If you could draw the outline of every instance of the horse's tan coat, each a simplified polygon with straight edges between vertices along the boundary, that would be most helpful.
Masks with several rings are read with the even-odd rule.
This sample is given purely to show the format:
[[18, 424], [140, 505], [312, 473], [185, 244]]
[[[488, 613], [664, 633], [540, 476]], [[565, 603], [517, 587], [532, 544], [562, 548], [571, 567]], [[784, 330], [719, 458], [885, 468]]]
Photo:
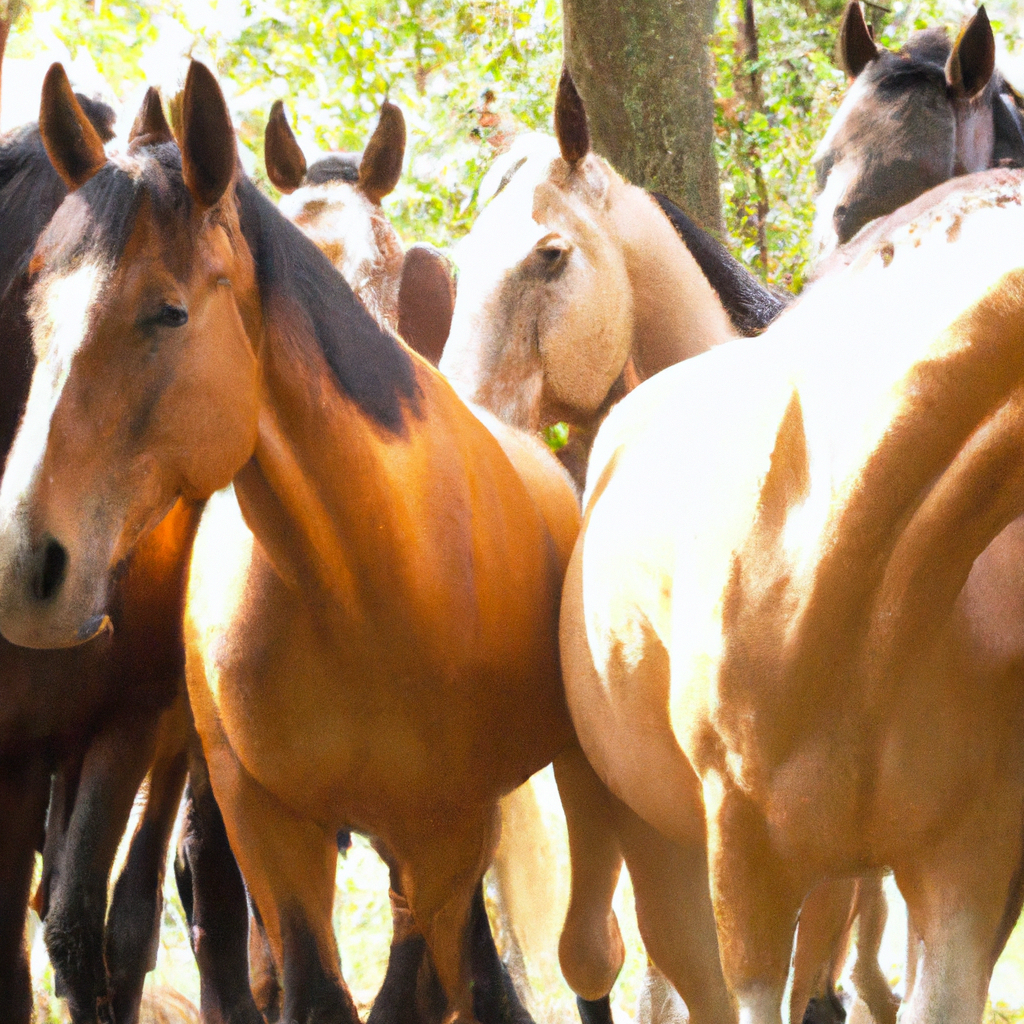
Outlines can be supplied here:
[[988, 208], [964, 218], [954, 238], [919, 221], [896, 236], [895, 244], [821, 284], [761, 339], [734, 343], [658, 375], [617, 406], [598, 435], [591, 458], [584, 527], [566, 579], [561, 631], [567, 697], [585, 753], [613, 792], [669, 836], [689, 831], [690, 771], [697, 771], [707, 813], [712, 889], [725, 972], [744, 1021], [777, 1023], [797, 912], [804, 895], [823, 878], [892, 866], [924, 943], [924, 957], [904, 1021], [980, 1021], [990, 972], [1020, 903], [1022, 773], [1020, 663], [1024, 600], [1015, 566], [1021, 556], [1024, 468], [1020, 455], [1024, 385], [1024, 218], [1018, 208]]

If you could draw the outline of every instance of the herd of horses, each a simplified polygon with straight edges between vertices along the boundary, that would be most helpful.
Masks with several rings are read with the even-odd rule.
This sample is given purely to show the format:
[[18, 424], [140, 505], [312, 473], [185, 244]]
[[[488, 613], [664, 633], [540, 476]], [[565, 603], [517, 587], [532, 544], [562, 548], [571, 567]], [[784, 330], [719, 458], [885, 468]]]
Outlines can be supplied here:
[[[567, 71], [557, 87], [554, 138], [525, 136], [498, 162], [481, 190], [489, 198], [453, 264], [429, 245], [404, 248], [380, 207], [401, 176], [405, 122], [389, 102], [361, 159], [335, 153], [308, 166], [278, 104], [266, 128], [267, 175], [284, 196], [278, 208], [240, 171], [232, 122], [214, 75], [193, 61], [171, 128], [158, 93], [149, 91], [121, 153], [107, 153], [113, 111], [74, 93], [60, 64], [45, 79], [38, 122], [0, 140], [0, 530], [0, 1020], [28, 1024], [33, 1002], [24, 933], [30, 899], [41, 916], [58, 986], [76, 1024], [133, 1024], [157, 946], [167, 849], [184, 790], [186, 805], [175, 868], [201, 981], [201, 1015], [206, 1024], [356, 1024], [331, 924], [336, 858], [352, 830], [367, 834], [389, 867], [394, 931], [388, 969], [369, 1024], [526, 1024], [530, 1018], [493, 943], [480, 881], [496, 850], [541, 892], [545, 868], [522, 814], [529, 777], [552, 761], [567, 823], [573, 877], [558, 957], [585, 1024], [606, 1024], [624, 949], [610, 901], [625, 863], [654, 983], [679, 996], [691, 1021], [779, 1024], [791, 973], [790, 1022], [843, 1019], [835, 986], [857, 927], [856, 992], [877, 1024], [895, 1022], [898, 1004], [877, 964], [886, 911], [880, 878], [891, 870], [907, 903], [910, 939], [903, 1022], [980, 1022], [992, 970], [1024, 901], [1024, 248], [1022, 100], [994, 68], [994, 37], [983, 7], [952, 42], [942, 29], [916, 33], [897, 54], [878, 47], [855, 2], [845, 14], [838, 51], [852, 85], [819, 150], [818, 274], [799, 302], [765, 288], [669, 200], [628, 184], [590, 146], [585, 109]], [[143, 779], [146, 804], [110, 899], [110, 868]], [[537, 434], [558, 420], [571, 428], [559, 463]]]

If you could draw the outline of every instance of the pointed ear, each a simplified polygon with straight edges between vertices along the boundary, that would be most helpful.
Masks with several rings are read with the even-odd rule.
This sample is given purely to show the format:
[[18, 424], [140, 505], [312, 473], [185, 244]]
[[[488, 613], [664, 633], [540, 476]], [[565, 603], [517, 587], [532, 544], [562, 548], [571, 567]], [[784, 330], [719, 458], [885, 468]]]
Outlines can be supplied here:
[[159, 92], [155, 87], [148, 87], [144, 100], [129, 132], [128, 139], [130, 150], [175, 141], [164, 112]]
[[265, 131], [265, 165], [269, 179], [280, 192], [289, 194], [301, 186], [305, 176], [307, 167], [305, 158], [287, 121], [282, 100], [276, 100], [273, 105]]
[[235, 136], [223, 95], [212, 73], [200, 62], [192, 60], [187, 74], [182, 104], [181, 143], [183, 178], [195, 201], [203, 208], [213, 207], [222, 197], [233, 179], [237, 158]]
[[382, 106], [377, 126], [363, 153], [359, 168], [359, 185], [372, 201], [379, 203], [382, 198], [393, 190], [401, 175], [406, 139], [406, 126], [401, 110], [395, 105], [385, 100]]
[[456, 288], [453, 265], [441, 252], [426, 244], [415, 244], [406, 252], [403, 264], [398, 301], [398, 331], [407, 344], [437, 366], [449, 334], [453, 315]]
[[107, 162], [101, 138], [83, 111], [74, 94], [62, 65], [56, 62], [50, 68], [43, 83], [39, 120], [39, 129], [47, 153], [54, 167], [69, 189], [73, 192], [91, 178]]
[[879, 49], [874, 40], [873, 31], [866, 23], [858, 0], [851, 0], [844, 15], [837, 44], [838, 63], [850, 78], [856, 78], [867, 65], [878, 56]]
[[984, 6], [980, 6], [961, 34], [954, 45], [946, 66], [946, 79], [951, 92], [956, 96], [969, 99], [980, 93], [988, 83], [994, 70], [995, 60], [995, 49], [993, 32]]
[[572, 166], [581, 159], [590, 151], [590, 139], [586, 111], [568, 69], [567, 64], [563, 66], [557, 89], [554, 116], [555, 132], [563, 159]]

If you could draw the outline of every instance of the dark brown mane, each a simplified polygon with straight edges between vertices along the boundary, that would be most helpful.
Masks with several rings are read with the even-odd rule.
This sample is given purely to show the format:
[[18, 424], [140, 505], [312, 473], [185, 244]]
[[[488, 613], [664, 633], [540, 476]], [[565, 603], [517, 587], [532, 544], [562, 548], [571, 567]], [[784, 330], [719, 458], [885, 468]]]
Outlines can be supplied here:
[[270, 307], [272, 299], [284, 297], [305, 316], [308, 330], [318, 345], [340, 390], [358, 405], [362, 411], [388, 430], [401, 432], [404, 421], [403, 405], [410, 402], [416, 409], [419, 392], [411, 356], [393, 337], [381, 329], [355, 296], [349, 286], [318, 248], [275, 207], [248, 179], [241, 178], [236, 187], [242, 230], [255, 259], [261, 294], [265, 307]]
[[717, 240], [697, 226], [683, 211], [664, 195], [652, 191], [652, 196], [671, 223], [682, 241], [717, 294], [734, 328], [742, 335], [749, 336], [759, 334], [785, 309], [790, 299], [769, 289], [735, 259]]
[[[37, 124], [33, 123], [14, 130], [0, 139], [0, 220], [3, 242], [0, 246], [0, 298], [4, 294], [42, 231], [66, 195], [66, 187], [47, 156]], [[82, 108], [105, 142], [113, 137], [111, 129], [115, 118], [113, 110], [106, 104], [75, 94]]]

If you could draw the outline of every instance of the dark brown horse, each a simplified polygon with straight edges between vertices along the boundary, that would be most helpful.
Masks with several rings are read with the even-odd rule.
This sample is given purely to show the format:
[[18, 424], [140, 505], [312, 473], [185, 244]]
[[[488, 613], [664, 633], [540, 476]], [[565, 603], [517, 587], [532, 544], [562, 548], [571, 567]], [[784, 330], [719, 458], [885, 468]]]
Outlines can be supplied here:
[[[0, 727], [4, 832], [0, 854], [0, 1017], [15, 1022], [29, 1020], [31, 1000], [23, 931], [34, 848], [43, 847], [45, 869], [35, 905], [45, 920], [47, 945], [74, 1020], [131, 1022], [136, 1018], [144, 977], [154, 963], [161, 911], [161, 889], [167, 846], [185, 776], [191, 721], [182, 689], [183, 653], [180, 625], [185, 559], [199, 512], [181, 505], [127, 563], [112, 605], [117, 637], [104, 636], [82, 648], [65, 652], [32, 652], [0, 640], [0, 677], [4, 690]], [[0, 146], [0, 203], [5, 244], [0, 255], [0, 450], [5, 457], [27, 397], [33, 361], [26, 287], [27, 258], [46, 223], [68, 192], [47, 156], [38, 128], [29, 126], [9, 135]], [[108, 910], [107, 878], [136, 790], [147, 772], [151, 775], [146, 806]], [[114, 112], [79, 97], [95, 130], [107, 136]], [[244, 894], [237, 880], [234, 900], [241, 905], [242, 960], [234, 969], [247, 981], [244, 957]], [[217, 900], [224, 901], [231, 888], [220, 871], [209, 877]], [[42, 836], [51, 771], [55, 772], [44, 846]], [[238, 1020], [259, 1021], [249, 998], [251, 1013], [238, 1012]], [[231, 953], [223, 941], [218, 953], [222, 963]]]
[[[212, 506], [197, 541], [189, 583], [189, 695], [231, 841], [284, 976], [284, 1017], [297, 1020], [351, 1020], [355, 1011], [340, 976], [330, 919], [337, 829], [354, 826], [378, 837], [393, 854], [410, 911], [429, 949], [454, 1020], [474, 1017], [465, 934], [479, 880], [493, 849], [496, 801], [572, 741], [557, 669], [555, 626], [562, 567], [578, 525], [578, 510], [566, 479], [541, 445], [471, 413], [430, 365], [378, 328], [325, 258], [237, 172], [234, 138], [222, 96], [208, 71], [193, 63], [183, 96], [182, 149], [163, 141], [110, 164], [87, 130], [60, 68], [51, 70], [44, 93], [44, 132], [52, 159], [75, 188], [37, 244], [32, 263], [33, 338], [39, 357], [28, 406], [0, 491], [0, 625], [8, 636], [37, 647], [77, 644], [104, 630], [113, 571], [179, 499], [200, 500], [232, 480], [253, 532], [227, 497]], [[35, 426], [40, 412], [51, 422], [36, 456]]]
[[838, 244], [846, 243], [869, 221], [889, 213], [951, 177], [999, 166], [1024, 167], [1024, 129], [1021, 117], [1021, 97], [994, 67], [995, 47], [991, 26], [983, 5], [952, 44], [942, 27], [914, 32], [900, 51], [891, 52], [874, 43], [857, 0], [847, 8], [839, 40], [839, 57], [852, 83], [815, 156], [820, 192], [815, 223], [816, 258], [824, 257]]

